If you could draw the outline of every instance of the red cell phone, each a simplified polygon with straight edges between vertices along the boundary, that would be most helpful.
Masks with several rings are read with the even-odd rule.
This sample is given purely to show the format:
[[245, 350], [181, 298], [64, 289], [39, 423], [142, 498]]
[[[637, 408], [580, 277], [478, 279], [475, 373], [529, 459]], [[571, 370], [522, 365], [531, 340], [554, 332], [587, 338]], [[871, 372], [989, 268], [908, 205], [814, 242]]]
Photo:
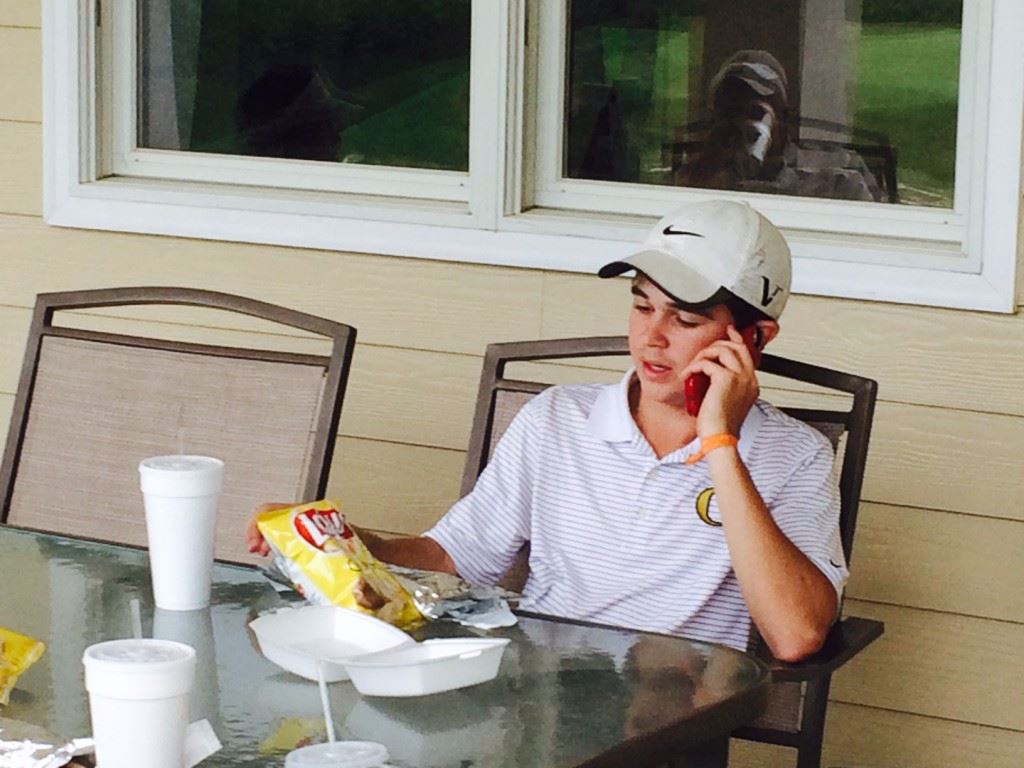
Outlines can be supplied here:
[[[697, 415], [710, 384], [710, 379], [705, 373], [694, 373], [684, 381], [684, 402], [687, 413], [692, 416]], [[755, 323], [740, 331], [744, 342], [750, 351], [755, 368], [759, 365], [763, 342], [760, 328]]]

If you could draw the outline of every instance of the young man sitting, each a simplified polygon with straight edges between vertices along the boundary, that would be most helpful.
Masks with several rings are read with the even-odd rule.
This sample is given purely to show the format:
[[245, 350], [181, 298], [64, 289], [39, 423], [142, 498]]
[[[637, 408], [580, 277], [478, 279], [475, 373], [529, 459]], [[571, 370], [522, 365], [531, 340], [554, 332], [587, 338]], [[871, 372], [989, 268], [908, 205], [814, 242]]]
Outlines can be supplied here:
[[[458, 574], [473, 584], [493, 584], [502, 577], [523, 545], [530, 542], [529, 575], [520, 607], [531, 611], [683, 635], [746, 649], [753, 623], [777, 658], [794, 662], [819, 649], [835, 616], [847, 574], [839, 538], [839, 494], [833, 473], [833, 448], [821, 434], [761, 400], [751, 352], [739, 331], [754, 325], [759, 348], [773, 339], [790, 290], [790, 252], [782, 236], [770, 222], [744, 203], [714, 201], [689, 205], [660, 220], [640, 252], [600, 269], [603, 278], [634, 270], [628, 332], [632, 367], [618, 384], [554, 386], [528, 401], [508, 427], [474, 489], [422, 536], [387, 540], [364, 534], [369, 549], [385, 562]], [[683, 382], [697, 372], [711, 380], [696, 417], [687, 413]], [[252, 524], [248, 534], [251, 550], [265, 552], [267, 547]]]

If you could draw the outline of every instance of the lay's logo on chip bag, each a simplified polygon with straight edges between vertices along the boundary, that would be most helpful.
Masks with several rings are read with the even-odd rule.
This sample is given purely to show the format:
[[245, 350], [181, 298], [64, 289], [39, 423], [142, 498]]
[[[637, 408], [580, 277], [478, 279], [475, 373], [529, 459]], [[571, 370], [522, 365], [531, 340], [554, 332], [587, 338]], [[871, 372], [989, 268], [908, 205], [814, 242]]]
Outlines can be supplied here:
[[345, 540], [354, 538], [355, 534], [345, 521], [342, 515], [335, 509], [307, 509], [296, 512], [293, 521], [294, 528], [301, 538], [315, 549], [330, 554], [337, 554], [342, 553], [343, 549], [333, 545], [337, 539]]

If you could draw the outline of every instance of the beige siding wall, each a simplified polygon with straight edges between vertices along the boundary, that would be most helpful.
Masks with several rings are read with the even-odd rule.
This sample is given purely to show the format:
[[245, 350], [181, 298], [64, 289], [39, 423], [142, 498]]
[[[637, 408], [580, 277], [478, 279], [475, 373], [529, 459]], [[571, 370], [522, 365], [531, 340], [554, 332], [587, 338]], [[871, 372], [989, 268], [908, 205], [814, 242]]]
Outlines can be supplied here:
[[[1024, 747], [1024, 482], [1020, 458], [1024, 442], [1024, 317], [795, 297], [775, 351], [875, 376], [881, 392], [862, 508], [847, 610], [886, 621], [886, 637], [838, 675], [834, 682], [826, 742], [826, 764], [1019, 767]], [[0, 425], [8, 422], [34, 294], [41, 291], [137, 284], [176, 284], [234, 292], [352, 323], [360, 332], [330, 485], [356, 522], [391, 531], [418, 531], [436, 519], [456, 497], [482, 351], [490, 341], [620, 332], [627, 299], [623, 284], [586, 276], [347, 254], [47, 228], [41, 215], [40, 18], [34, 0], [0, 0]], [[288, 349], [315, 349], [313, 340], [276, 335], [255, 323], [168, 309], [144, 315], [152, 333], [243, 343], [254, 334]], [[789, 765], [786, 751], [737, 744], [734, 765]], [[102, 315], [87, 322], [108, 329], [125, 325], [125, 316]]]

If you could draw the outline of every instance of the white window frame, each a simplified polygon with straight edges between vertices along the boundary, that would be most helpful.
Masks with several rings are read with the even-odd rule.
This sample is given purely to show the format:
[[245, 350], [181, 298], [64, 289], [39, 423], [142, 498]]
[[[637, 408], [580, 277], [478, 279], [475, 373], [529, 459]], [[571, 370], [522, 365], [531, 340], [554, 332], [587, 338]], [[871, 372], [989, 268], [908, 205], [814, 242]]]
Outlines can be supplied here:
[[[44, 76], [44, 218], [53, 225], [340, 250], [589, 273], [630, 251], [658, 215], [686, 200], [728, 196], [749, 200], [784, 228], [794, 253], [794, 291], [801, 293], [1005, 312], [1014, 311], [1024, 128], [1024, 61], [1018, 53], [1024, 34], [1024, 5], [1017, 0], [965, 0], [954, 210], [726, 193], [559, 179], [555, 119], [562, 80], [563, 42], [549, 32], [565, 4], [559, 0], [472, 0], [469, 174], [353, 166], [333, 175], [325, 163], [193, 155], [193, 167], [208, 171], [189, 180], [168, 178], [184, 153], [131, 149], [134, 126], [113, 117], [136, 112], [129, 101], [108, 112], [127, 68], [108, 52], [132, 31], [107, 19], [126, 19], [134, 0], [104, 0], [104, 24], [97, 26], [97, 0], [43, 0]], [[319, 191], [262, 187], [260, 174], [273, 167], [276, 180], [292, 174], [296, 186], [318, 176]]]

